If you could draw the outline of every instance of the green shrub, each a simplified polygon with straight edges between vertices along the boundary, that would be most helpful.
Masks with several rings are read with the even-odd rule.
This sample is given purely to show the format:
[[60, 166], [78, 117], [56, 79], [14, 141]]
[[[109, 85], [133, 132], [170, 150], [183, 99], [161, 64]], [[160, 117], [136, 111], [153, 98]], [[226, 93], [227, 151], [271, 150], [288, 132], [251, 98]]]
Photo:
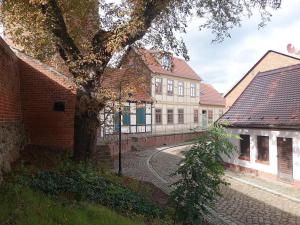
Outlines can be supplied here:
[[163, 217], [164, 214], [162, 209], [158, 205], [147, 199], [141, 194], [134, 192], [118, 183], [112, 182], [112, 181], [101, 176], [94, 170], [90, 167], [68, 165], [66, 166], [54, 171], [44, 171], [37, 173], [34, 177], [30, 179], [30, 186], [36, 190], [39, 190], [51, 196], [64, 196], [75, 198], [75, 200], [88, 200], [117, 210], [125, 214], [130, 213], [143, 215], [148, 217], [157, 218]]

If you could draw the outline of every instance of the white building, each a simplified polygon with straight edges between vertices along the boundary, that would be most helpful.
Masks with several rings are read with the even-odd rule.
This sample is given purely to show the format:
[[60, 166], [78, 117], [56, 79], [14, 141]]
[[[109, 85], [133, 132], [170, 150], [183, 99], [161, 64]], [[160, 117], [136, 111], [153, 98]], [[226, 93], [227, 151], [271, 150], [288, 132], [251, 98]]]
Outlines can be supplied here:
[[225, 161], [231, 166], [273, 179], [277, 179], [283, 181], [292, 183], [300, 188], [300, 91], [299, 87], [300, 81], [300, 65], [295, 65], [261, 73], [257, 75], [228, 111], [221, 117], [220, 122], [229, 122], [229, 129], [232, 133], [240, 135], [241, 140], [231, 140], [237, 147], [238, 151], [231, 158], [225, 158]]
[[[142, 49], [135, 49], [133, 47], [123, 59], [122, 68], [129, 68], [139, 72], [149, 80], [149, 89], [145, 88], [151, 97], [151, 101], [143, 101], [145, 109], [141, 111], [140, 107], [136, 107], [135, 102], [126, 103], [127, 111], [131, 113], [122, 116], [122, 133], [140, 133], [163, 134], [186, 133], [203, 130], [210, 124], [211, 124], [220, 117], [221, 109], [225, 107], [224, 99], [212, 86], [201, 83], [201, 79], [185, 60], [175, 57], [168, 53], [163, 53]], [[108, 126], [115, 129], [109, 129], [105, 128], [104, 133], [110, 134], [117, 130], [117, 116], [112, 115], [110, 116], [112, 123]], [[201, 95], [204, 100], [200, 105]], [[204, 84], [203, 92], [201, 94], [201, 88]], [[211, 110], [213, 116], [211, 120], [210, 116]]]

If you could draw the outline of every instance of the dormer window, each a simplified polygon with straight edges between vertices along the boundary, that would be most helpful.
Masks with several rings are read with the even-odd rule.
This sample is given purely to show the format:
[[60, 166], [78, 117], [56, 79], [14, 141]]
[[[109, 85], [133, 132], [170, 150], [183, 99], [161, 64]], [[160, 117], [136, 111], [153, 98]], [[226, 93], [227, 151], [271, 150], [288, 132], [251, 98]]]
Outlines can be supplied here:
[[171, 56], [167, 54], [164, 54], [161, 59], [161, 64], [163, 68], [167, 70], [171, 70], [171, 65], [172, 67], [171, 60]]

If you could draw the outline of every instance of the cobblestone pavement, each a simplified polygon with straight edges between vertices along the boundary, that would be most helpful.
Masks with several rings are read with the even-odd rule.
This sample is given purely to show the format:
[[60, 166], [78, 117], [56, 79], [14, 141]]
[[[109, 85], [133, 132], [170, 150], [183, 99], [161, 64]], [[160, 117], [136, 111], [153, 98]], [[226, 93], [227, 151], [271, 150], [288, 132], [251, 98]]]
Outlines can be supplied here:
[[[236, 224], [240, 225], [244, 224], [249, 225], [259, 225], [263, 224], [268, 225], [300, 225], [300, 204], [282, 197], [226, 177], [231, 186], [222, 188], [223, 196], [217, 200], [214, 208], [213, 209], [217, 214], [223, 220], [225, 224]], [[165, 148], [155, 149], [151, 149], [138, 152], [132, 152], [123, 156], [123, 171], [125, 175], [131, 176], [142, 180], [151, 182], [168, 193], [171, 189], [169, 185], [179, 177], [171, 177], [168, 175], [175, 171], [180, 161], [183, 157], [181, 152], [187, 149], [185, 146], [163, 149]]]

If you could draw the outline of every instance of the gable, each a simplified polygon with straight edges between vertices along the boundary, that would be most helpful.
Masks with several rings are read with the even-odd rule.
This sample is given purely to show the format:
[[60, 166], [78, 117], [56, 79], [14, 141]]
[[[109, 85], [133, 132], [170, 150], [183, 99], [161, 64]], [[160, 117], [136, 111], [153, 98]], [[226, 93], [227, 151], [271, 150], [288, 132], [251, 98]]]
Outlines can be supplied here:
[[230, 108], [233, 104], [243, 92], [253, 79], [259, 72], [263, 72], [275, 69], [292, 65], [298, 64], [300, 63], [300, 59], [292, 56], [286, 55], [282, 53], [270, 50], [253, 66], [237, 84], [225, 95], [226, 107], [226, 108]]

